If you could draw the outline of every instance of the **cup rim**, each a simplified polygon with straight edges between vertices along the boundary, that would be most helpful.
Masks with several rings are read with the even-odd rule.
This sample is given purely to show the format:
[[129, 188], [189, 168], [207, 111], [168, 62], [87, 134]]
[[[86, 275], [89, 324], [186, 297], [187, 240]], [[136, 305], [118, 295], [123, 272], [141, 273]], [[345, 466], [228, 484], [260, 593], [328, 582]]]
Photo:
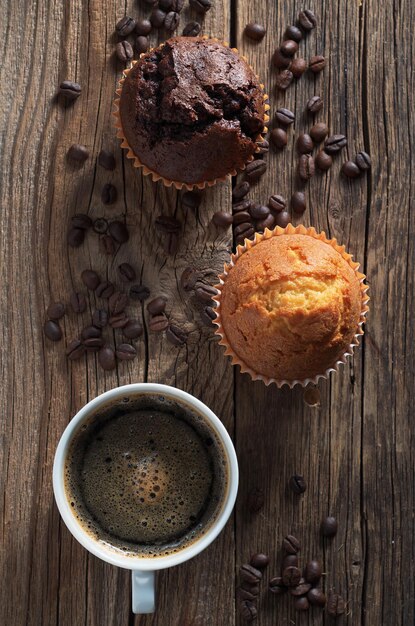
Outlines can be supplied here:
[[[237, 458], [233, 443], [224, 425], [209, 407], [189, 393], [168, 385], [156, 383], [133, 383], [113, 388], [99, 395], [90, 401], [79, 410], [67, 425], [59, 441], [55, 454], [53, 468], [53, 489], [56, 503], [60, 514], [67, 528], [79, 543], [90, 552], [99, 558], [113, 565], [130, 570], [152, 571], [168, 568], [184, 562], [194, 557], [211, 544], [223, 529], [231, 514], [235, 503], [238, 487], [239, 474]], [[119, 397], [130, 393], [163, 395], [186, 403], [193, 407], [196, 411], [214, 427], [221, 440], [227, 455], [229, 474], [229, 485], [222, 509], [217, 519], [203, 536], [187, 547], [172, 555], [156, 557], [136, 557], [119, 555], [99, 544], [86, 533], [76, 519], [74, 512], [65, 495], [64, 482], [64, 467], [67, 450], [74, 434], [79, 427], [99, 406]]]

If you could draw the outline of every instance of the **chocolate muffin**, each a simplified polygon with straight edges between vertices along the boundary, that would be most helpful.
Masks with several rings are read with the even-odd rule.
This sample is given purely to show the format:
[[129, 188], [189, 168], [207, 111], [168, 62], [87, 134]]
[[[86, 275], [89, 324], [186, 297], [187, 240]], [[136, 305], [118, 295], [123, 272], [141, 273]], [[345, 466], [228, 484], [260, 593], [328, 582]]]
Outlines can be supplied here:
[[196, 37], [177, 37], [169, 40], [156, 49], [141, 56], [126, 76], [120, 95], [119, 114], [122, 135], [141, 164], [168, 184], [199, 186], [216, 181], [243, 169], [246, 163], [251, 160], [264, 127], [265, 113], [264, 95], [258, 80], [250, 66], [233, 50], [215, 40]]

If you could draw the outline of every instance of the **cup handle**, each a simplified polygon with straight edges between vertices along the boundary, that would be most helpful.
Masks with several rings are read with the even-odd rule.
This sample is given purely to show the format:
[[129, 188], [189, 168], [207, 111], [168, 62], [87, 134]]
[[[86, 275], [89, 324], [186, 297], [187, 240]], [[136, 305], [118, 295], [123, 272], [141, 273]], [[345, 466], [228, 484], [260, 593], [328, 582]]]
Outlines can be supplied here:
[[144, 614], [153, 613], [155, 610], [155, 571], [146, 571], [132, 570], [132, 609], [134, 614]]

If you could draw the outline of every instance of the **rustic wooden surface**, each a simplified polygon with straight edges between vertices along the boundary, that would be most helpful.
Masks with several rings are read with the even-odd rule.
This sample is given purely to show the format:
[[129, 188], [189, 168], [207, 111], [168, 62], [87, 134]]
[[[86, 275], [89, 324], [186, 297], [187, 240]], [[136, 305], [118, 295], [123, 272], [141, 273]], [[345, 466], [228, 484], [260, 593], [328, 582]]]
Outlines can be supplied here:
[[[236, 612], [234, 571], [257, 549], [268, 551], [273, 559], [269, 574], [276, 574], [281, 537], [291, 531], [303, 542], [302, 558], [319, 557], [324, 561], [326, 591], [333, 587], [347, 598], [347, 613], [340, 622], [349, 626], [407, 626], [415, 621], [414, 428], [414, 292], [413, 147], [415, 142], [413, 108], [415, 50], [411, 41], [415, 10], [411, 0], [308, 1], [319, 17], [319, 27], [301, 45], [301, 55], [325, 54], [329, 62], [323, 76], [302, 79], [285, 94], [275, 97], [269, 59], [285, 28], [303, 6], [303, 2], [217, 0], [205, 19], [203, 32], [230, 40], [249, 58], [270, 92], [272, 109], [284, 104], [296, 112], [295, 132], [310, 126], [303, 113], [306, 100], [317, 92], [326, 104], [318, 119], [327, 121], [333, 132], [344, 132], [349, 138], [348, 155], [364, 148], [372, 154], [372, 174], [352, 183], [339, 179], [340, 157], [326, 177], [315, 176], [307, 192], [310, 207], [302, 221], [337, 237], [361, 263], [370, 280], [371, 312], [362, 347], [339, 375], [319, 384], [322, 405], [310, 408], [304, 401], [302, 389], [268, 389], [231, 369], [209, 328], [202, 327], [192, 301], [176, 287], [182, 270], [193, 261], [202, 269], [220, 270], [231, 244], [231, 233], [217, 233], [209, 221], [214, 210], [230, 208], [230, 183], [208, 191], [198, 215], [182, 212], [179, 194], [143, 179], [124, 158], [115, 139], [111, 119], [113, 93], [121, 68], [113, 59], [114, 23], [126, 13], [140, 16], [148, 12], [142, 3], [88, 0], [29, 0], [23, 3], [0, 2], [1, 227], [0, 234], [1, 408], [1, 571], [0, 622], [11, 625], [230, 626], [242, 623]], [[136, 618], [130, 613], [130, 575], [90, 556], [74, 541], [60, 520], [52, 495], [51, 472], [55, 447], [68, 420], [87, 400], [117, 384], [147, 380], [174, 384], [200, 397], [222, 418], [236, 442], [242, 480], [234, 517], [220, 537], [202, 556], [158, 576], [158, 607], [155, 616]], [[99, 369], [94, 359], [68, 364], [61, 344], [51, 344], [41, 334], [45, 310], [51, 298], [67, 299], [72, 288], [81, 288], [80, 271], [89, 266], [112, 278], [120, 261], [130, 259], [155, 294], [169, 295], [168, 314], [190, 332], [188, 347], [177, 349], [160, 336], [149, 333], [138, 343], [139, 358], [109, 374]], [[69, 217], [77, 212], [124, 217], [132, 232], [131, 240], [109, 263], [99, 252], [97, 239], [91, 236], [79, 251], [67, 250], [65, 238]], [[289, 196], [295, 185], [295, 154], [291, 147], [281, 154], [270, 152], [268, 172], [251, 195], [263, 201], [274, 191]], [[288, 600], [263, 595], [258, 625], [327, 624], [331, 621], [319, 609], [299, 617]], [[186, 226], [176, 257], [166, 257], [154, 227], [155, 214], [176, 214]], [[57, 84], [67, 77], [83, 85], [83, 95], [73, 106], [63, 107], [55, 98]], [[322, 543], [318, 531], [319, 518], [330, 512], [339, 519], [339, 533], [332, 542]], [[80, 168], [70, 166], [64, 156], [73, 142], [85, 143], [93, 156]], [[243, 37], [243, 25], [252, 20], [268, 24], [268, 34], [260, 45]], [[305, 496], [296, 499], [285, 489], [291, 473], [303, 472], [309, 485]], [[117, 169], [111, 174], [96, 165], [96, 157], [102, 147], [116, 149]], [[102, 207], [99, 193], [105, 182], [115, 182], [120, 192], [115, 208]], [[81, 319], [70, 313], [63, 322], [65, 336], [72, 339], [88, 319], [89, 313]], [[263, 494], [264, 507], [254, 514], [249, 505], [254, 492]]]

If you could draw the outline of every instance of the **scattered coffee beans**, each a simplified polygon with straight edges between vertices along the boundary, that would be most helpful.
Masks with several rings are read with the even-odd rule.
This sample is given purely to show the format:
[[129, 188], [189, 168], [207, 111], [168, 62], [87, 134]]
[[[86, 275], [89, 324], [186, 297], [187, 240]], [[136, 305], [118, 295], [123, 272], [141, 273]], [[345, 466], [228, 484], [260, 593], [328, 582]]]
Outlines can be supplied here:
[[251, 622], [257, 619], [257, 609], [255, 605], [250, 601], [248, 600], [243, 600], [241, 603], [240, 607], [242, 617], [248, 622]]
[[192, 21], [187, 24], [184, 28], [182, 34], [184, 36], [188, 36], [193, 37], [198, 36], [201, 30], [201, 25], [196, 21]]
[[166, 13], [160, 9], [155, 7], [150, 15], [150, 21], [153, 27], [158, 28], [159, 28], [164, 24], [165, 16], [166, 18]]
[[256, 155], [260, 155], [267, 154], [269, 151], [269, 143], [265, 138], [264, 140], [256, 142], [257, 149], [256, 150]]
[[276, 214], [276, 225], [282, 227], [280, 228], [285, 228], [291, 221], [291, 219], [290, 214], [286, 211], [282, 211]]
[[130, 282], [136, 279], [136, 273], [134, 269], [130, 264], [126, 263], [123, 263], [118, 266], [118, 272], [120, 277], [122, 281], [126, 282]]
[[150, 295], [150, 291], [146, 286], [138, 284], [134, 285], [130, 288], [129, 295], [132, 300], [145, 301]]
[[282, 543], [283, 548], [287, 554], [297, 554], [300, 550], [300, 543], [296, 537], [292, 535], [287, 535], [284, 539]]
[[180, 279], [180, 284], [181, 288], [185, 291], [191, 291], [194, 287], [199, 277], [198, 271], [193, 267], [187, 267], [183, 272]]
[[108, 223], [106, 219], [104, 218], [97, 218], [93, 223], [93, 230], [98, 234], [104, 234], [107, 232], [108, 228]]
[[73, 292], [70, 297], [70, 303], [72, 308], [75, 313], [83, 313], [86, 309], [87, 303], [86, 305], [86, 300], [85, 295], [79, 292]]
[[59, 320], [60, 319], [64, 316], [65, 312], [65, 305], [61, 302], [52, 302], [48, 307], [46, 312], [49, 319], [55, 321]]
[[86, 352], [86, 348], [79, 339], [73, 339], [67, 346], [66, 351], [66, 355], [69, 360], [76, 360], [83, 356]]
[[297, 554], [286, 554], [283, 560], [281, 569], [282, 571], [288, 567], [298, 567], [298, 558]]
[[308, 600], [305, 596], [301, 597], [296, 597], [294, 601], [294, 608], [298, 611], [305, 611], [309, 610], [310, 606], [310, 604]]
[[255, 41], [261, 41], [264, 37], [266, 33], [266, 29], [263, 25], [256, 23], [250, 23], [246, 25], [244, 32], [246, 36], [251, 39]]
[[233, 220], [232, 214], [230, 214], [224, 211], [217, 211], [219, 212], [215, 212], [212, 218], [212, 221], [215, 225], [216, 226], [220, 228], [226, 228], [232, 224]]
[[121, 62], [126, 63], [133, 59], [134, 54], [133, 49], [131, 45], [128, 41], [124, 40], [116, 44], [115, 51], [117, 57]]
[[107, 299], [113, 294], [115, 290], [114, 286], [111, 282], [107, 281], [102, 281], [97, 287], [95, 292], [97, 297], [105, 299]]
[[282, 573], [282, 581], [285, 586], [290, 587], [295, 587], [298, 585], [301, 578], [301, 571], [296, 567], [290, 566], [285, 569]]
[[301, 154], [308, 154], [312, 152], [314, 147], [314, 144], [312, 139], [311, 136], [305, 133], [301, 133], [298, 137], [297, 142], [297, 151]]
[[286, 200], [280, 195], [274, 194], [269, 197], [268, 204], [270, 208], [271, 209], [276, 212], [280, 212], [285, 210], [286, 206]]
[[274, 66], [280, 69], [284, 69], [289, 67], [291, 63], [291, 59], [281, 53], [280, 49], [276, 49], [274, 53], [272, 58], [272, 62]]
[[174, 11], [171, 11], [167, 13], [167, 14], [164, 21], [164, 27], [167, 31], [171, 33], [177, 29], [180, 21], [180, 17], [179, 13]]
[[195, 294], [200, 301], [205, 302], [210, 302], [213, 296], [216, 296], [218, 292], [216, 288], [202, 282], [197, 281], [195, 285]]
[[289, 40], [291, 39], [283, 41], [283, 42], [280, 47], [280, 50], [282, 54], [289, 57], [293, 57], [296, 53], [298, 50], [298, 43], [294, 40]]
[[135, 32], [138, 35], [146, 36], [146, 35], [150, 34], [151, 30], [152, 30], [152, 26], [151, 22], [147, 19], [140, 19], [136, 21]]
[[251, 161], [246, 167], [245, 172], [246, 179], [250, 184], [256, 182], [260, 179], [267, 169], [267, 164], [263, 159], [259, 159]]
[[149, 41], [147, 37], [143, 35], [139, 35], [135, 40], [135, 47], [136, 51], [140, 54], [146, 52], [149, 48]]
[[81, 278], [86, 287], [90, 290], [93, 291], [97, 288], [101, 281], [98, 275], [95, 271], [91, 270], [84, 270], [81, 274]]
[[44, 333], [47, 338], [54, 342], [59, 341], [62, 337], [62, 331], [57, 321], [53, 320], [47, 320], [44, 325]]
[[166, 305], [167, 301], [165, 297], [160, 296], [150, 301], [147, 305], [147, 311], [148, 311], [150, 315], [157, 315], [163, 312], [164, 312]]
[[345, 177], [349, 178], [354, 179], [359, 177], [361, 173], [360, 169], [356, 163], [352, 161], [347, 161], [342, 165], [341, 172]]
[[213, 321], [216, 319], [216, 314], [214, 308], [210, 306], [205, 306], [200, 316], [203, 323], [208, 326], [211, 326]]
[[109, 298], [109, 310], [112, 315], [116, 315], [124, 311], [128, 304], [129, 300], [127, 294], [119, 291], [115, 291]]
[[307, 181], [314, 176], [315, 172], [315, 168], [314, 159], [310, 154], [302, 154], [299, 160], [298, 171], [299, 176], [303, 181]]
[[309, 62], [309, 68], [314, 74], [319, 73], [325, 68], [326, 62], [326, 61], [324, 57], [325, 56], [317, 55], [311, 58]]
[[111, 315], [109, 319], [109, 323], [112, 328], [115, 328], [124, 329], [130, 321], [125, 311], [115, 314]]
[[287, 133], [284, 129], [280, 128], [276, 128], [271, 131], [270, 138], [272, 142], [276, 147], [280, 149], [284, 148], [287, 144], [288, 142], [288, 138]]
[[101, 199], [103, 203], [107, 205], [112, 204], [116, 201], [117, 197], [117, 191], [116, 187], [112, 184], [108, 183], [103, 186], [103, 188], [101, 194]]
[[306, 482], [303, 476], [298, 474], [294, 474], [290, 479], [289, 484], [290, 487], [293, 492], [297, 494], [301, 494], [305, 492], [307, 487]]
[[137, 351], [135, 347], [130, 344], [124, 343], [119, 345], [118, 345], [116, 349], [116, 355], [119, 360], [132, 360], [136, 357], [137, 353]]
[[92, 321], [94, 326], [101, 329], [105, 327], [108, 323], [108, 314], [106, 310], [102, 309], [96, 309], [93, 314]]
[[103, 149], [104, 150], [101, 150], [98, 156], [98, 164], [104, 168], [105, 169], [111, 171], [115, 170], [116, 165], [116, 161], [114, 155], [111, 151]]
[[298, 27], [294, 25], [291, 25], [286, 28], [286, 30], [284, 34], [284, 40], [293, 40], [298, 43], [302, 40], [303, 36], [302, 32]]
[[111, 222], [108, 228], [108, 231], [111, 236], [117, 243], [122, 244], [128, 241], [129, 237], [129, 232], [125, 224], [119, 220], [115, 220]]
[[169, 325], [168, 319], [164, 313], [163, 313], [156, 315], [152, 316], [149, 322], [149, 329], [154, 332], [161, 332], [167, 329]]
[[329, 516], [325, 518], [324, 518], [321, 523], [321, 532], [324, 537], [334, 537], [337, 533], [338, 527], [337, 520], [333, 517]]
[[243, 581], [250, 584], [257, 584], [262, 578], [262, 572], [258, 569], [249, 564], [245, 564], [240, 567], [240, 576]]
[[[256, 203], [253, 203], [250, 208], [249, 210], [248, 217], [249, 219], [249, 215], [252, 219], [259, 220], [263, 220], [267, 218], [270, 214], [270, 210], [267, 206]], [[239, 215], [241, 214], [236, 214]]]
[[88, 215], [84, 214], [75, 214], [71, 219], [71, 223], [73, 227], [85, 230], [88, 230], [92, 225], [92, 221], [90, 217]]
[[323, 102], [320, 96], [312, 96], [308, 101], [306, 107], [308, 112], [312, 114], [314, 114], [320, 111], [323, 107]]
[[339, 134], [328, 137], [325, 142], [324, 149], [328, 154], [336, 154], [347, 145], [347, 140], [345, 136], [340, 134]]
[[250, 189], [250, 185], [248, 181], [242, 181], [235, 186], [232, 192], [232, 198], [233, 202], [241, 200], [249, 193]]
[[345, 613], [345, 603], [343, 598], [338, 594], [334, 592], [329, 592], [327, 603], [327, 610], [328, 614], [332, 617], [338, 617]]
[[81, 87], [78, 83], [68, 80], [64, 80], [59, 86], [59, 93], [62, 97], [68, 101], [73, 101], [77, 99], [81, 94]]
[[104, 370], [109, 371], [114, 370], [116, 366], [116, 362], [115, 353], [112, 347], [104, 345], [105, 346], [101, 347], [98, 353], [98, 359], [99, 363]]
[[291, 207], [294, 212], [298, 214], [302, 214], [305, 212], [306, 208], [306, 202], [305, 195], [303, 192], [297, 191], [298, 192], [294, 192], [291, 198]]
[[306, 595], [311, 588], [311, 584], [304, 581], [304, 579], [302, 578], [297, 586], [290, 589], [290, 594], [294, 596], [294, 597]]
[[120, 19], [117, 23], [115, 28], [117, 33], [120, 37], [124, 37], [132, 33], [136, 26], [136, 21], [132, 17], [128, 16], [124, 16], [124, 17]]
[[285, 69], [279, 73], [276, 79], [276, 88], [280, 90], [286, 90], [289, 86], [291, 83], [293, 79], [293, 75], [291, 71], [287, 69]]
[[326, 137], [328, 133], [328, 128], [326, 124], [324, 123], [317, 123], [310, 129], [310, 133], [309, 133], [313, 140], [317, 143], [321, 143]]
[[306, 565], [304, 571], [304, 577], [307, 582], [315, 586], [320, 580], [322, 574], [322, 570], [320, 562], [316, 560], [310, 560]]
[[143, 333], [143, 327], [140, 321], [135, 319], [133, 319], [128, 321], [126, 325], [123, 328], [123, 333], [126, 338], [131, 340], [140, 337]]
[[181, 346], [185, 344], [187, 340], [187, 333], [182, 329], [178, 326], [174, 324], [170, 324], [166, 331], [166, 337], [169, 341], [171, 343], [176, 346]]
[[273, 594], [277, 595], [281, 595], [287, 591], [287, 587], [286, 586], [283, 582], [281, 577], [275, 577], [270, 580], [269, 585], [269, 589]]
[[83, 327], [81, 334], [81, 339], [84, 341], [88, 339], [101, 337], [102, 333], [101, 329], [94, 326], [88, 326], [84, 328]]
[[332, 157], [323, 150], [321, 150], [317, 155], [315, 159], [315, 163], [320, 170], [323, 171], [327, 171], [331, 167], [333, 162]]
[[295, 79], [296, 78], [297, 79], [301, 77], [307, 68], [307, 64], [305, 60], [301, 58], [297, 58], [292, 60], [292, 62], [290, 66], [290, 69]]
[[322, 590], [321, 590], [317, 588], [311, 588], [309, 592], [307, 594], [307, 598], [311, 605], [317, 606], [324, 607], [326, 603], [326, 597]]
[[212, 4], [211, 0], [189, 0], [190, 5], [196, 12], [201, 13], [207, 13], [211, 7], [213, 5]]
[[302, 29], [306, 31], [310, 31], [315, 28], [317, 24], [317, 20], [315, 14], [310, 10], [307, 9], [300, 12], [298, 16], [298, 22]]
[[371, 167], [371, 159], [369, 155], [365, 152], [361, 151], [356, 155], [356, 159], [355, 160], [357, 165], [361, 171], [366, 171], [370, 169]]
[[295, 116], [293, 112], [286, 108], [281, 108], [276, 111], [275, 117], [278, 122], [286, 126], [293, 124], [295, 120]]
[[82, 163], [88, 159], [89, 153], [86, 147], [80, 144], [72, 144], [67, 152], [67, 156], [70, 160]]
[[265, 569], [269, 563], [269, 557], [266, 555], [262, 553], [253, 554], [250, 560], [250, 565], [255, 568], [259, 570]]

